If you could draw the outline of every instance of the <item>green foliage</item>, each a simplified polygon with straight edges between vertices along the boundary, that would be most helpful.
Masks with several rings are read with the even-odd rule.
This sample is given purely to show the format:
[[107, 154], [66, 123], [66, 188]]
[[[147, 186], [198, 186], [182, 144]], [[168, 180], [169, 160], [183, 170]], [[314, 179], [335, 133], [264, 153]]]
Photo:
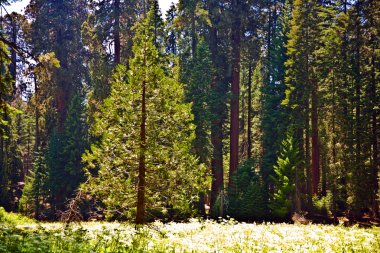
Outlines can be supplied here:
[[84, 179], [84, 174], [82, 168], [81, 156], [88, 147], [88, 132], [86, 120], [86, 112], [84, 104], [84, 99], [82, 95], [77, 92], [73, 94], [69, 105], [68, 114], [65, 124], [64, 140], [65, 140], [64, 146], [62, 148], [62, 154], [65, 159], [64, 169], [66, 173], [66, 177], [68, 178], [66, 188], [67, 196], [71, 196], [80, 184]]
[[45, 157], [43, 154], [40, 153], [35, 155], [35, 160], [33, 165], [33, 169], [29, 173], [31, 174], [26, 177], [25, 185], [23, 190], [23, 194], [20, 201], [19, 206], [19, 210], [25, 214], [30, 216], [34, 213], [35, 218], [39, 218], [40, 213], [41, 209], [41, 205], [48, 194], [49, 190], [47, 183], [48, 174], [47, 173], [47, 167]]
[[[146, 162], [146, 172], [147, 220], [173, 218], [185, 219], [195, 214], [195, 202], [210, 204], [216, 218], [222, 205], [231, 216], [244, 220], [260, 220], [265, 212], [271, 218], [288, 216], [291, 211], [305, 209], [312, 215], [345, 215], [358, 220], [368, 213], [373, 218], [379, 218], [379, 153], [380, 35], [380, 1], [361, 0], [337, 1], [296, 0], [258, 1], [181, 0], [169, 9], [167, 22], [163, 21], [158, 0], [123, 1], [119, 0], [32, 0], [24, 15], [10, 14], [2, 17], [0, 36], [0, 203], [7, 211], [21, 209], [24, 213], [40, 218], [56, 218], [66, 207], [87, 175], [88, 181], [83, 186], [85, 199], [81, 199], [88, 207], [76, 206], [82, 214], [98, 202], [97, 211], [106, 210], [107, 218], [135, 217], [139, 158]], [[229, 161], [228, 151], [230, 125], [226, 120], [228, 116], [239, 116], [239, 128], [239, 160], [254, 156], [255, 164], [244, 163], [235, 177], [224, 180], [225, 168]], [[228, 115], [229, 107], [235, 100], [229, 92], [236, 72], [240, 70], [239, 115]], [[133, 247], [144, 252], [149, 242], [142, 232]], [[142, 115], [142, 104], [147, 105], [147, 121]], [[229, 183], [237, 187], [223, 192], [224, 185]], [[18, 0], [0, 0], [3, 7]], [[15, 240], [10, 251], [21, 251]], [[286, 129], [294, 129], [292, 137], [286, 135]], [[142, 131], [146, 125], [146, 147]], [[272, 212], [266, 212], [268, 201]], [[210, 199], [205, 193], [211, 190]]]
[[191, 123], [193, 119], [191, 112], [190, 104], [184, 102], [184, 92], [182, 84], [165, 74], [164, 68], [158, 56], [158, 52], [154, 45], [153, 37], [149, 17], [136, 24], [133, 51], [135, 56], [130, 62], [130, 69], [127, 73], [125, 66], [119, 65], [115, 73], [110, 96], [105, 100], [100, 112], [95, 115], [95, 123], [92, 134], [100, 139], [83, 155], [83, 160], [87, 165], [88, 182], [82, 187], [101, 200], [107, 208], [107, 213], [113, 218], [132, 218], [136, 209], [138, 174], [138, 166], [141, 149], [140, 143], [141, 107], [142, 103], [141, 96], [144, 84], [146, 88], [146, 132], [147, 140], [145, 151], [147, 176], [146, 177], [146, 197], [147, 209], [153, 210], [160, 209], [162, 213], [177, 210], [181, 213], [191, 215], [193, 210], [193, 204], [197, 201], [198, 193], [204, 189], [204, 181], [205, 169], [190, 152], [191, 146], [194, 136], [194, 127]]
[[333, 197], [331, 192], [328, 192], [326, 196], [318, 197], [319, 196], [314, 196], [313, 199], [313, 204], [314, 210], [318, 212], [320, 214], [325, 216], [332, 215], [333, 205]]
[[147, 14], [147, 20], [149, 20], [149, 23], [147, 24], [149, 28], [149, 32], [153, 37], [153, 42], [156, 49], [159, 53], [161, 53], [163, 49], [164, 43], [164, 22], [162, 18], [162, 14], [159, 5], [158, 0], [150, 0], [149, 2], [150, 6], [150, 10]]
[[69, 106], [67, 118], [64, 127], [64, 131], [60, 131], [55, 128], [50, 136], [45, 155], [44, 162], [37, 161], [37, 164], [41, 164], [46, 163], [46, 172], [39, 166], [36, 171], [42, 175], [46, 175], [42, 181], [37, 184], [43, 183], [44, 187], [50, 190], [42, 191], [43, 197], [49, 201], [54, 209], [63, 210], [67, 199], [72, 197], [79, 184], [84, 181], [84, 174], [82, 167], [81, 157], [88, 145], [87, 133], [87, 129], [85, 109], [83, 103], [83, 98], [77, 93], [72, 96]]
[[8, 114], [9, 106], [7, 102], [7, 98], [11, 90], [12, 84], [12, 79], [7, 66], [10, 63], [8, 55], [9, 53], [5, 43], [2, 41], [0, 41], [0, 141], [1, 145], [0, 150], [1, 154], [0, 171], [0, 206], [6, 206], [9, 210], [11, 206], [10, 193], [11, 184], [10, 179], [10, 169], [4, 161], [4, 155], [6, 159], [7, 152], [3, 153], [5, 148], [4, 147], [4, 143], [8, 137], [7, 134], [9, 134], [9, 116]]
[[5, 210], [3, 207], [0, 207], [0, 224], [13, 225], [29, 223], [31, 223], [35, 221], [31, 219], [26, 217], [19, 214], [7, 212]]
[[282, 141], [281, 150], [277, 160], [277, 165], [274, 166], [274, 171], [276, 175], [273, 178], [276, 188], [271, 200], [269, 206], [273, 214], [281, 218], [289, 216], [294, 206], [296, 189], [296, 178], [297, 168], [300, 163], [299, 153], [293, 138], [289, 133], [286, 138]]
[[[263, 71], [258, 69], [266, 75], [265, 82], [261, 89], [262, 94], [260, 102], [262, 103], [262, 112], [260, 121], [262, 130], [262, 147], [265, 151], [262, 155], [262, 159], [261, 172], [269, 190], [272, 184], [270, 175], [274, 175], [273, 167], [276, 163], [277, 155], [280, 149], [281, 143], [286, 134], [286, 130], [289, 124], [290, 113], [289, 108], [280, 105], [285, 98], [285, 91], [286, 87], [285, 80], [285, 75], [286, 69], [285, 62], [287, 61], [286, 46], [288, 41], [289, 23], [291, 9], [292, 5], [286, 0], [283, 5], [278, 18], [274, 20], [272, 26], [273, 32], [268, 34], [269, 38], [268, 58], [264, 62], [265, 66]], [[257, 66], [262, 68], [262, 66]]]
[[252, 160], [247, 160], [240, 166], [235, 176], [232, 180], [234, 181], [233, 185], [236, 186], [236, 189], [229, 189], [228, 198], [227, 215], [228, 215], [238, 220], [253, 221], [259, 221], [263, 220], [266, 216], [268, 212], [267, 204], [265, 200], [265, 191], [262, 180], [258, 174], [254, 170], [254, 165]]
[[186, 87], [186, 99], [190, 102], [192, 102], [192, 113], [194, 114], [195, 134], [196, 136], [193, 142], [193, 146], [195, 153], [200, 159], [201, 163], [209, 163], [209, 159], [211, 155], [210, 130], [211, 124], [210, 100], [213, 98], [211, 86], [213, 71], [210, 52], [207, 44], [203, 41], [201, 41], [197, 48], [197, 52], [195, 56], [191, 61], [191, 67], [189, 83]]

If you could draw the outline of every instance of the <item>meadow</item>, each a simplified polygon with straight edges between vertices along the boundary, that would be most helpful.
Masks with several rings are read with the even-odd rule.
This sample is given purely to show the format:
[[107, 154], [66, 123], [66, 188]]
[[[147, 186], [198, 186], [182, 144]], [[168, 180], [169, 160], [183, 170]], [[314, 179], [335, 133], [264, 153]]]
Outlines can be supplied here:
[[280, 224], [267, 223], [257, 224], [239, 223], [233, 220], [208, 221], [202, 221], [194, 219], [186, 223], [163, 223], [158, 221], [137, 229], [133, 224], [113, 222], [89, 222], [65, 224], [61, 223], [37, 223], [32, 220], [12, 214], [4, 214], [0, 216], [0, 252], [25, 252], [29, 253], [40, 252], [99, 252], [103, 253], [108, 252], [372, 252], [380, 252], [380, 228], [376, 227], [363, 229], [356, 226], [351, 227], [313, 224], [306, 225]]

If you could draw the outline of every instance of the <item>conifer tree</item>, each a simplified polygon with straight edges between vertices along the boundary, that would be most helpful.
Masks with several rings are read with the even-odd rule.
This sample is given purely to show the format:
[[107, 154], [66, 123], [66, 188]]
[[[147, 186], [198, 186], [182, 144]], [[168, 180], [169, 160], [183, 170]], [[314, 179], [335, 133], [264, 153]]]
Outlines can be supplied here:
[[203, 189], [205, 171], [194, 156], [190, 155], [191, 144], [194, 137], [190, 104], [184, 103], [184, 93], [182, 85], [172, 78], [165, 75], [164, 68], [158, 56], [158, 52], [154, 44], [154, 36], [150, 18], [156, 9], [152, 8], [145, 18], [136, 24], [133, 50], [134, 56], [130, 63], [130, 69], [127, 73], [125, 67], [120, 66], [114, 76], [114, 80], [110, 97], [106, 99], [101, 111], [96, 117], [94, 132], [95, 136], [100, 136], [100, 141], [92, 145], [90, 150], [84, 155], [83, 159], [87, 164], [89, 180], [86, 189], [90, 190], [93, 194], [103, 200], [108, 212], [113, 215], [121, 214], [134, 219], [137, 224], [144, 223], [151, 214], [149, 211], [157, 210], [164, 213], [176, 211], [189, 215], [201, 189]]
[[4, 206], [7, 211], [15, 210], [15, 192], [17, 188], [17, 185], [20, 180], [22, 167], [20, 151], [17, 146], [17, 141], [18, 137], [14, 131], [13, 132], [15, 126], [14, 121], [17, 115], [21, 112], [10, 105], [13, 83], [14, 81], [9, 70], [10, 58], [8, 49], [6, 45], [3, 41], [0, 41], [0, 206]]
[[42, 211], [42, 205], [45, 201], [46, 196], [48, 196], [48, 192], [51, 188], [46, 184], [48, 175], [47, 170], [45, 156], [40, 153], [36, 153], [33, 166], [25, 180], [25, 185], [23, 190], [23, 194], [20, 201], [19, 210], [28, 215], [32, 215], [33, 213], [34, 218], [39, 219]]
[[177, 11], [176, 7], [173, 2], [166, 14], [165, 33], [165, 48], [166, 53], [176, 55], [178, 51], [177, 48], [177, 33], [175, 25], [175, 20], [177, 17]]
[[[227, 115], [226, 101], [227, 97], [229, 76], [227, 55], [226, 50], [221, 42], [226, 37], [226, 27], [225, 20], [221, 19], [220, 13], [222, 7], [217, 0], [208, 1], [208, 14], [210, 22], [210, 26], [208, 28], [208, 41], [211, 54], [211, 60], [215, 69], [213, 79], [211, 86], [212, 90], [215, 95], [213, 100], [210, 103], [210, 109], [212, 117], [211, 128], [211, 141], [213, 148], [211, 158], [212, 176], [211, 199], [210, 197], [211, 208], [214, 208], [217, 198], [223, 194], [224, 184], [223, 151], [224, 125]], [[218, 216], [224, 216], [221, 211]], [[222, 207], [218, 209], [222, 211]]]
[[277, 154], [280, 148], [282, 139], [284, 139], [286, 130], [288, 126], [289, 109], [280, 104], [285, 97], [285, 63], [287, 59], [286, 50], [291, 14], [291, 5], [290, 1], [284, 1], [284, 4], [278, 3], [280, 7], [280, 12], [273, 22], [273, 27], [267, 36], [271, 36], [268, 51], [266, 73], [267, 77], [262, 88], [262, 116], [261, 125], [263, 133], [262, 142], [263, 153], [261, 170], [264, 181], [268, 188], [271, 183], [271, 179], [270, 175], [273, 175], [273, 167], [276, 162]]
[[[300, 165], [305, 172], [306, 176], [306, 192], [307, 199], [305, 207], [311, 211], [311, 195], [318, 193], [319, 171], [319, 149], [318, 128], [317, 124], [318, 120], [317, 108], [318, 88], [318, 83], [316, 79], [315, 65], [318, 33], [317, 5], [314, 1], [302, 0], [295, 0], [294, 4], [287, 48], [287, 54], [288, 58], [286, 64], [287, 68], [285, 81], [287, 86], [286, 93], [286, 97], [282, 103], [292, 108], [292, 116], [290, 119], [292, 125], [296, 131], [296, 140], [299, 145], [299, 150], [302, 161]], [[312, 139], [312, 146], [309, 140]], [[312, 128], [312, 134], [309, 133]], [[312, 124], [310, 128], [310, 120]]]
[[190, 62], [192, 66], [191, 71], [190, 82], [186, 90], [187, 101], [192, 102], [192, 113], [194, 114], [195, 134], [195, 138], [193, 144], [193, 146], [195, 153], [199, 158], [201, 163], [209, 165], [210, 161], [209, 159], [211, 154], [210, 139], [211, 115], [210, 108], [210, 101], [214, 99], [214, 94], [211, 89], [211, 86], [213, 70], [210, 53], [208, 46], [204, 41], [201, 41], [197, 48], [197, 52], [194, 59]]
[[291, 211], [296, 210], [296, 204], [299, 193], [297, 189], [301, 174], [297, 169], [301, 161], [299, 155], [298, 147], [297, 147], [291, 134], [288, 134], [286, 138], [282, 141], [281, 150], [277, 160], [277, 163], [274, 167], [275, 176], [272, 176], [273, 181], [274, 179], [276, 189], [269, 204], [270, 208], [275, 215], [283, 218], [290, 215]]

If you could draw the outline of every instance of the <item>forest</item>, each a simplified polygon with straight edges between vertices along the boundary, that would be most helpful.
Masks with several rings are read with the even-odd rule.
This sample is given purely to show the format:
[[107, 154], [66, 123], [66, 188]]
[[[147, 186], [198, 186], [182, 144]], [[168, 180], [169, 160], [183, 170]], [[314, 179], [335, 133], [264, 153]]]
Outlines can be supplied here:
[[231, 219], [241, 222], [254, 222], [347, 223], [379, 224], [380, 64], [380, 0], [180, 0], [162, 14], [158, 0], [30, 0], [23, 14], [6, 11], [15, 0], [0, 0], [1, 10], [0, 61], [0, 205], [2, 212], [42, 221], [120, 221], [140, 225], [155, 222], [188, 221], [192, 218]]

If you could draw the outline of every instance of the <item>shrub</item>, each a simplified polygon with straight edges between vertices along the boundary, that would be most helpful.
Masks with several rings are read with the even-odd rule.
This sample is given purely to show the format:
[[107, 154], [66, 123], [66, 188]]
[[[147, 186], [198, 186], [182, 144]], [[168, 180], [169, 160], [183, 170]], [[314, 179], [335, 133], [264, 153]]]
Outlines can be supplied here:
[[330, 215], [332, 214], [331, 210], [332, 210], [333, 201], [333, 197], [331, 193], [332, 192], [328, 192], [326, 196], [318, 197], [319, 196], [314, 196], [312, 200], [313, 202], [313, 207], [315, 212], [321, 215], [326, 216]]
[[238, 220], [263, 220], [268, 211], [267, 206], [265, 199], [265, 194], [263, 184], [261, 178], [253, 169], [254, 165], [252, 160], [247, 160], [240, 166], [236, 174], [232, 180], [234, 180], [235, 189], [229, 189], [228, 194], [228, 201], [224, 202], [229, 205], [226, 207], [226, 211], [229, 216], [233, 217]]
[[10, 224], [12, 225], [26, 223], [32, 223], [33, 221], [33, 220], [29, 218], [18, 214], [6, 212], [4, 208], [2, 207], [0, 207], [0, 223]]

